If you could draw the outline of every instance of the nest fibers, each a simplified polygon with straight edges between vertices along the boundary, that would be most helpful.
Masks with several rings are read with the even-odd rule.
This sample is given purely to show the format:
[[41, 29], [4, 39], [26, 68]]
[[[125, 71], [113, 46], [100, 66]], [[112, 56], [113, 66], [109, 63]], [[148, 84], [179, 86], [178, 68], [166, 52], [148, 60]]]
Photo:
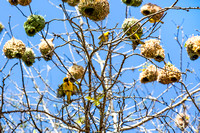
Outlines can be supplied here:
[[23, 6], [31, 5], [29, 4], [33, 1], [31, 0], [18, 0], [18, 4], [22, 5]]
[[12, 5], [16, 5], [14, 6], [18, 5], [18, 0], [8, 0], [8, 2]]
[[163, 61], [165, 57], [164, 50], [160, 44], [160, 41], [156, 39], [152, 39], [145, 41], [145, 42], [141, 47], [141, 54], [147, 58], [152, 58], [159, 62]]
[[105, 19], [109, 13], [109, 4], [107, 0], [81, 0], [78, 6], [79, 11], [83, 16], [87, 17], [92, 20], [95, 21], [100, 21]]
[[140, 82], [142, 83], [146, 83], [156, 81], [158, 76], [158, 69], [153, 65], [148, 66], [145, 70], [144, 68], [141, 74], [140, 72]]
[[42, 30], [45, 26], [45, 20], [42, 16], [38, 15], [30, 15], [27, 20], [24, 24], [24, 28], [26, 32], [27, 35], [29, 36], [33, 36], [38, 32]]
[[179, 81], [181, 77], [181, 73], [178, 68], [177, 68], [170, 63], [166, 63], [164, 68], [163, 69], [159, 71], [158, 76], [158, 82], [162, 83], [163, 84], [168, 84], [176, 82], [180, 82]]
[[76, 80], [82, 78], [84, 73], [84, 68], [82, 66], [74, 64], [73, 66], [72, 66], [68, 69], [69, 73], [67, 75], [68, 78], [71, 78], [73, 76]]
[[26, 48], [26, 50], [22, 57], [22, 61], [26, 64], [26, 66], [30, 67], [28, 66], [32, 66], [35, 61], [35, 56], [34, 51], [30, 48]]
[[[161, 7], [155, 4], [149, 3], [144, 5], [143, 5], [140, 10], [143, 15], [146, 16], [157, 12], [162, 9]], [[160, 12], [160, 13], [155, 14], [151, 19], [150, 21], [154, 21], [155, 22], [159, 21], [162, 16], [163, 16], [164, 12]]]
[[[136, 33], [137, 35], [140, 39], [143, 34], [143, 31], [141, 25], [141, 23], [138, 23], [138, 19], [132, 18], [128, 18], [126, 19], [125, 19], [122, 25], [122, 28], [125, 33], [126, 31], [126, 35], [129, 36], [130, 39], [137, 39], [135, 36]], [[132, 33], [137, 32], [134, 34]]]

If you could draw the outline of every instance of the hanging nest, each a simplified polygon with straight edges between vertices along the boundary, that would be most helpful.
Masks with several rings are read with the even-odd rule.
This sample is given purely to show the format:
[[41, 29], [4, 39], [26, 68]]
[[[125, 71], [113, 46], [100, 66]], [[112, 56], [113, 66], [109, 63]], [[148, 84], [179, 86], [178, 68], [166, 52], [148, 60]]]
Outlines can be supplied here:
[[191, 60], [195, 60], [198, 59], [199, 55], [200, 57], [200, 36], [193, 36], [187, 40], [185, 44], [185, 45], [187, 49], [188, 56], [189, 56]]
[[158, 82], [162, 83], [163, 84], [168, 84], [176, 82], [180, 82], [179, 81], [181, 77], [181, 73], [178, 68], [177, 68], [170, 63], [167, 63], [163, 69], [159, 71], [158, 76]]
[[190, 119], [189, 115], [181, 113], [180, 113], [178, 114], [177, 115], [175, 121], [175, 122], [178, 128], [179, 127], [182, 131], [188, 126], [189, 122], [189, 117]]
[[68, 69], [69, 73], [68, 72], [67, 76], [70, 80], [72, 78], [73, 80], [73, 76], [77, 81], [77, 79], [81, 79], [83, 76], [84, 72], [84, 68], [82, 66], [74, 64], [73, 66], [72, 66]]
[[3, 24], [0, 22], [0, 34], [4, 28]]
[[158, 69], [153, 65], [148, 66], [145, 70], [144, 68], [141, 74], [140, 72], [140, 81], [141, 83], [145, 83], [152, 82], [157, 80], [158, 73]]
[[9, 2], [10, 4], [15, 6], [18, 5], [18, 0], [9, 0]]
[[41, 53], [42, 54], [44, 59], [47, 61], [51, 60], [53, 55], [52, 49], [53, 51], [54, 47], [53, 40], [55, 39], [51, 38], [53, 39], [45, 39], [47, 40], [41, 39], [41, 43], [39, 45], [39, 49]]
[[122, 0], [122, 2], [126, 4], [128, 6], [133, 6], [137, 7], [141, 5], [143, 1], [144, 0]]
[[26, 47], [24, 43], [20, 40], [16, 39], [13, 37], [12, 36], [11, 40], [8, 40], [5, 44], [3, 48], [3, 51], [6, 57], [10, 59], [15, 58], [22, 58], [23, 55], [26, 49]]
[[147, 58], [152, 58], [159, 62], [164, 60], [165, 57], [164, 50], [160, 44], [160, 41], [156, 39], [151, 39], [146, 41], [144, 42], [146, 43], [142, 44], [141, 49], [141, 54]]
[[107, 0], [81, 0], [78, 6], [79, 10], [79, 11], [83, 16], [87, 17], [92, 20], [95, 21], [100, 21], [105, 19], [109, 13], [109, 4]]
[[27, 20], [24, 24], [24, 28], [26, 32], [27, 35], [29, 36], [33, 36], [38, 32], [42, 30], [45, 26], [45, 20], [42, 16], [38, 15], [30, 15]]
[[[148, 4], [143, 5], [140, 10], [143, 15], [146, 16], [157, 12], [162, 9], [161, 7], [155, 4], [148, 3]], [[151, 20], [156, 22], [159, 21], [162, 16], [163, 16], [164, 12], [159, 12], [161, 13], [158, 13], [151, 18]]]
[[35, 56], [34, 51], [30, 48], [26, 48], [26, 50], [22, 57], [22, 61], [26, 64], [26, 66], [30, 67], [28, 66], [32, 66], [35, 61]]
[[68, 3], [68, 5], [73, 6], [77, 6], [79, 4], [80, 0], [61, 0], [64, 2]]
[[22, 5], [23, 6], [31, 5], [29, 4], [33, 1], [31, 0], [18, 0], [18, 4]]
[[[126, 19], [125, 19], [122, 25], [122, 28], [125, 33], [126, 31], [126, 35], [131, 37], [128, 38], [133, 39], [139, 39], [134, 35], [137, 34], [137, 35], [140, 39], [143, 34], [143, 30], [141, 26], [141, 23], [137, 23], [138, 21], [138, 19], [132, 18], [128, 18]], [[137, 32], [134, 34], [133, 34], [136, 30]], [[136, 23], [138, 24], [135, 24]]]

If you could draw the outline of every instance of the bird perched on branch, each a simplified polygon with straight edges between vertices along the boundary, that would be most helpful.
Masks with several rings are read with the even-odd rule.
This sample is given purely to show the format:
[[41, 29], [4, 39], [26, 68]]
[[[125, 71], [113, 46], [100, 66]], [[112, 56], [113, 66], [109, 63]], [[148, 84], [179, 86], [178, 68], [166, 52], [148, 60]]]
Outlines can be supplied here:
[[67, 102], [68, 104], [71, 103], [71, 96], [79, 93], [79, 91], [75, 84], [73, 82], [72, 83], [68, 77], [64, 77], [63, 81], [63, 85], [62, 83], [57, 90], [57, 97], [60, 98], [65, 96], [66, 94], [67, 96]]
[[152, 18], [148, 21], [151, 23], [154, 23], [159, 22], [163, 24], [165, 23], [159, 19], [157, 20], [156, 20]]
[[109, 38], [110, 32], [108, 31], [104, 33], [97, 38], [100, 40], [98, 44], [100, 45], [101, 43], [106, 42], [110, 39]]
[[132, 40], [132, 45], [134, 51], [139, 44], [144, 44], [144, 42], [140, 41], [140, 38], [136, 32], [135, 34], [130, 37], [130, 39], [134, 39], [136, 40]]

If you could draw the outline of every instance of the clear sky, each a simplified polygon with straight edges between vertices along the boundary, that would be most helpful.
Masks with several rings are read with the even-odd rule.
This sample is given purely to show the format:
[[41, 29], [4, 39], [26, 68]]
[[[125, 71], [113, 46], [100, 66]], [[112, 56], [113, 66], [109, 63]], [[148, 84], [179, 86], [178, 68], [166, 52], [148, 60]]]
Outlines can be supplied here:
[[[165, 24], [160, 24], [160, 29], [152, 35], [157, 37], [160, 36], [161, 40], [161, 44], [165, 50], [166, 59], [167, 63], [169, 61], [177, 67], [180, 68], [180, 48], [178, 44], [174, 38], [177, 33], [177, 26], [181, 26], [183, 30], [184, 34], [184, 44], [188, 37], [199, 34], [200, 26], [199, 22], [200, 20], [200, 10], [192, 10], [188, 11], [182, 10], [168, 10], [166, 15], [163, 20]], [[27, 36], [24, 30], [23, 25], [26, 19], [22, 14], [16, 7], [12, 6], [5, 0], [0, 0], [0, 21], [5, 27], [8, 32], [0, 43], [0, 69], [7, 60], [3, 54], [2, 50], [4, 45], [6, 41], [10, 39], [10, 33], [8, 23], [10, 15], [11, 17], [11, 27], [13, 27], [12, 31], [15, 38], [21, 40], [28, 46], [33, 48], [37, 56], [40, 56], [37, 45], [40, 43], [41, 36], [37, 35], [31, 37]], [[54, 18], [62, 19], [64, 15], [61, 10], [57, 6], [61, 3], [60, 0], [51, 0], [50, 2], [47, 0], [32, 0], [31, 7], [33, 13], [44, 16], [45, 20], [48, 21]], [[62, 83], [62, 80], [65, 75], [57, 69], [51, 61], [47, 62], [42, 59], [39, 62], [37, 59], [35, 64], [34, 62], [34, 67], [41, 71], [44, 71], [43, 75], [55, 91], [58, 85]], [[110, 13], [107, 19], [103, 21], [103, 25], [109, 28], [113, 28], [118, 22], [118, 28], [120, 28], [125, 18], [126, 5], [121, 2], [121, 0], [109, 0], [110, 6]], [[187, 77], [183, 76], [183, 80], [186, 84], [193, 83], [189, 85], [189, 89], [190, 89], [200, 82], [200, 59], [194, 60], [196, 61], [191, 61], [187, 55], [186, 48], [183, 48], [183, 67], [182, 71], [184, 72], [186, 69], [195, 70], [193, 74], [189, 73]], [[145, 88], [149, 91], [154, 91], [153, 95], [155, 96], [159, 95], [162, 91], [166, 89], [167, 85], [162, 85], [156, 82], [142, 85], [138, 82], [138, 87]], [[57, 33], [65, 33], [66, 31], [63, 22], [52, 22], [49, 28], [49, 34], [47, 38], [52, 38], [52, 32]], [[171, 6], [175, 0], [144, 0], [142, 5], [150, 2], [158, 5], [162, 7], [162, 8]], [[140, 71], [136, 70], [133, 72], [126, 72], [122, 78], [121, 76], [122, 81], [131, 82], [138, 79]], [[193, 7], [200, 6], [200, 0], [179, 0], [177, 6], [186, 7]], [[134, 67], [141, 64], [145, 62], [143, 58], [134, 56], [134, 58], [132, 58], [125, 63], [125, 67]], [[139, 19], [144, 16], [140, 13], [140, 7], [129, 7], [128, 17], [133, 17]], [[19, 65], [14, 70], [11, 78], [21, 85], [21, 80], [19, 77]], [[58, 52], [63, 58], [65, 53], [73, 62], [73, 59], [69, 51], [65, 50], [65, 51], [59, 49], [55, 52]], [[176, 98], [175, 90], [171, 90], [165, 96], [166, 100], [168, 100]], [[21, 10], [27, 17], [31, 14], [28, 7], [18, 6]], [[13, 64], [18, 62], [17, 58], [9, 61], [9, 66], [6, 71], [8, 71]], [[80, 61], [79, 65], [86, 65], [80, 60], [81, 58], [75, 54], [76, 61]], [[63, 43], [61, 40], [55, 40], [54, 42], [55, 46], [57, 46]], [[65, 58], [63, 60], [67, 67], [70, 66], [69, 60]], [[190, 105], [190, 113], [196, 110], [193, 105]], [[144, 28], [149, 28], [153, 23], [147, 23]], [[75, 9], [69, 6], [65, 7], [71, 11]], [[48, 67], [53, 68], [47, 76]], [[178, 38], [182, 41], [181, 29]], [[161, 67], [165, 64], [162, 62], [157, 64]], [[132, 47], [129, 45], [123, 49], [126, 50]], [[26, 79], [27, 84], [31, 83], [30, 79]], [[1, 39], [5, 31], [5, 30], [0, 34]], [[31, 91], [34, 91], [33, 87], [28, 89]], [[139, 48], [135, 53], [140, 53]], [[52, 60], [56, 60], [55, 55]], [[37, 78], [37, 74], [34, 71], [34, 73]], [[51, 2], [56, 5], [50, 4]], [[98, 42], [97, 38], [95, 41]], [[99, 33], [96, 36], [98, 37]], [[71, 30], [70, 28], [67, 30]], [[122, 30], [118, 30], [118, 32]], [[177, 108], [178, 110], [181, 108]]]

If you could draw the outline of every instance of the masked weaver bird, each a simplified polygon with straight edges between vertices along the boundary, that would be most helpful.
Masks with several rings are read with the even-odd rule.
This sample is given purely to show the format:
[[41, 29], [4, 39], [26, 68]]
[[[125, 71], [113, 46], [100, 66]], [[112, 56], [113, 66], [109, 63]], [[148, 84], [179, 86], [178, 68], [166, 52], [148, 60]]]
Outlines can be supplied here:
[[136, 40], [132, 40], [132, 45], [134, 51], [139, 44], [144, 44], [144, 42], [140, 41], [140, 38], [136, 32], [134, 35], [130, 37], [130, 39], [134, 39]]
[[156, 20], [152, 18], [148, 21], [151, 23], [154, 23], [159, 22], [163, 24], [165, 23], [159, 19], [160, 20]]
[[108, 31], [104, 33], [97, 38], [100, 40], [98, 44], [100, 44], [104, 42], [107, 42], [109, 39], [110, 32]]
[[71, 103], [71, 96], [79, 93], [79, 91], [75, 84], [72, 82], [71, 82], [69, 78], [65, 77], [64, 77], [63, 81], [63, 85], [62, 83], [57, 90], [57, 97], [60, 98], [65, 96], [66, 94], [67, 96], [67, 102], [68, 104]]

